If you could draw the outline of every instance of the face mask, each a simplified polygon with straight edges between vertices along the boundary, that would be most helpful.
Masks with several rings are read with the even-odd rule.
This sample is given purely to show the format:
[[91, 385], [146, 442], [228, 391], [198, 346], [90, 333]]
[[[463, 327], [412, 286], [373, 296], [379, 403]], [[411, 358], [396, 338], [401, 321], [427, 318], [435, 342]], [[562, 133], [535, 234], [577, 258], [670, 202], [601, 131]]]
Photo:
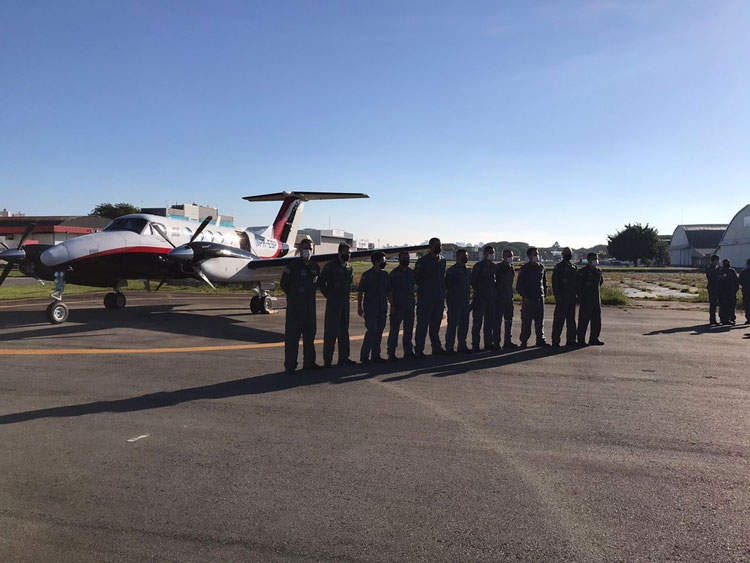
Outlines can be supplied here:
[[341, 256], [341, 260], [344, 262], [348, 262], [350, 259], [350, 254], [342, 254]]
[[301, 254], [301, 255], [304, 259], [308, 259], [311, 257], [312, 253], [313, 252], [309, 249], [302, 249]]
[[591, 262], [594, 266], [598, 266], [599, 264], [599, 260], [597, 259], [598, 260], [594, 260]]
[[442, 249], [440, 245], [433, 247], [433, 251], [436, 255], [440, 254]]
[[504, 259], [506, 263], [511, 264], [513, 259], [511, 258], [513, 257], [507, 257]]
[[537, 263], [539, 261], [539, 257], [537, 256], [534, 256], [530, 257], [530, 262], [535, 263]]
[[494, 253], [487, 255], [487, 259], [490, 261], [494, 261], [495, 256]]
[[399, 265], [403, 267], [408, 267], [410, 264], [410, 259], [406, 258], [408, 259], [400, 259], [399, 261]]
[[462, 256], [460, 259], [460, 263], [465, 264], [468, 262], [468, 257], [466, 256]]

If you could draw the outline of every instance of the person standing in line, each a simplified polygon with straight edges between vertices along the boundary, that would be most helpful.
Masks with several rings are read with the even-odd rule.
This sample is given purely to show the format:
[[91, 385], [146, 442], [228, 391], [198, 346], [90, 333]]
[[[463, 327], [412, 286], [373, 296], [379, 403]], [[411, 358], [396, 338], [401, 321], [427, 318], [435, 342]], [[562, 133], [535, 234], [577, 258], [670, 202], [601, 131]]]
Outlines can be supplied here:
[[716, 314], [719, 300], [719, 288], [721, 279], [723, 275], [720, 264], [720, 257], [717, 255], [711, 255], [710, 264], [706, 269], [707, 289], [709, 300], [709, 307], [710, 325], [717, 325], [718, 323]]
[[392, 304], [390, 314], [390, 328], [387, 343], [387, 349], [389, 360], [397, 361], [396, 351], [400, 329], [403, 322], [403, 335], [402, 342], [404, 358], [414, 358], [413, 343], [413, 334], [415, 315], [415, 282], [414, 271], [410, 267], [410, 257], [408, 252], [402, 251], [399, 255], [399, 266], [390, 272], [389, 277], [392, 295]]
[[719, 310], [720, 320], [722, 325], [732, 325], [736, 324], [736, 316], [737, 294], [739, 287], [739, 278], [736, 271], [731, 266], [730, 260], [723, 259], [722, 275], [719, 282]]
[[585, 336], [590, 322], [591, 327], [589, 337], [588, 345], [601, 345], [605, 344], [599, 339], [601, 328], [601, 305], [600, 288], [603, 283], [602, 271], [598, 267], [599, 262], [597, 253], [588, 253], [587, 258], [588, 264], [578, 271], [578, 281], [577, 285], [580, 304], [579, 309], [578, 330], [578, 346], [587, 346]]
[[504, 327], [504, 340], [502, 346], [503, 350], [510, 350], [519, 347], [512, 340], [512, 325], [514, 313], [514, 304], [513, 300], [514, 290], [513, 284], [515, 276], [515, 272], [512, 264], [514, 256], [512, 249], [505, 249], [503, 252], [503, 260], [498, 266], [496, 274], [496, 318], [494, 335], [495, 339], [495, 345], [499, 350]]
[[493, 261], [495, 250], [491, 245], [486, 245], [483, 249], [483, 259], [475, 264], [471, 272], [471, 285], [474, 291], [471, 307], [473, 317], [472, 328], [472, 352], [480, 352], [480, 332], [483, 327], [484, 350], [496, 349], [494, 342], [494, 332], [496, 321], [496, 306], [495, 302], [496, 286], [496, 266]]
[[322, 367], [315, 363], [316, 355], [314, 343], [316, 330], [316, 293], [320, 271], [319, 265], [312, 260], [312, 241], [304, 238], [299, 245], [300, 257], [290, 262], [285, 268], [280, 281], [280, 286], [286, 295], [287, 303], [285, 325], [285, 373], [292, 375], [296, 373], [297, 366], [300, 335], [303, 341], [303, 369], [308, 370], [320, 369]]
[[426, 339], [428, 331], [433, 355], [440, 355], [445, 353], [440, 341], [439, 332], [443, 316], [446, 291], [445, 283], [446, 263], [445, 259], [441, 254], [442, 246], [439, 238], [433, 237], [429, 242], [430, 251], [417, 260], [414, 271], [417, 288], [416, 324], [415, 345], [415, 357], [422, 360], [426, 357], [424, 353]]
[[552, 275], [552, 288], [555, 300], [552, 335], [552, 347], [559, 347], [563, 328], [566, 324], [566, 346], [575, 346], [577, 336], [575, 315], [577, 291], [577, 268], [572, 262], [572, 251], [568, 246], [562, 249], [562, 260], [554, 267]]
[[445, 275], [447, 312], [447, 324], [445, 346], [446, 353], [454, 354], [454, 344], [457, 336], [457, 349], [459, 353], [467, 352], [467, 338], [469, 323], [471, 278], [472, 274], [466, 265], [468, 261], [467, 250], [459, 249], [456, 253], [456, 263], [447, 270]]
[[338, 245], [338, 254], [337, 258], [327, 263], [323, 268], [319, 278], [319, 288], [326, 300], [324, 328], [324, 345], [323, 350], [324, 366], [329, 368], [332, 364], [335, 344], [338, 340], [338, 366], [357, 364], [350, 357], [350, 344], [349, 333], [351, 292], [353, 280], [353, 270], [349, 262], [351, 254], [351, 248], [346, 242]]
[[746, 324], [750, 324], [750, 257], [746, 261], [746, 267], [739, 275], [739, 280], [742, 290], [743, 307], [746, 320]]
[[547, 292], [546, 271], [539, 259], [537, 247], [529, 247], [527, 251], [528, 262], [523, 265], [519, 271], [516, 285], [516, 289], [522, 298], [521, 318], [522, 322], [521, 337], [521, 348], [526, 348], [531, 332], [531, 323], [535, 324], [536, 346], [545, 347], [549, 346], [544, 337], [543, 323], [544, 319], [544, 301]]
[[372, 362], [380, 363], [386, 361], [381, 355], [382, 335], [385, 327], [390, 297], [390, 286], [388, 274], [384, 270], [386, 265], [385, 254], [379, 251], [373, 254], [371, 258], [373, 266], [363, 274], [360, 280], [358, 291], [358, 315], [364, 317], [366, 329], [360, 355], [360, 361], [364, 364]]

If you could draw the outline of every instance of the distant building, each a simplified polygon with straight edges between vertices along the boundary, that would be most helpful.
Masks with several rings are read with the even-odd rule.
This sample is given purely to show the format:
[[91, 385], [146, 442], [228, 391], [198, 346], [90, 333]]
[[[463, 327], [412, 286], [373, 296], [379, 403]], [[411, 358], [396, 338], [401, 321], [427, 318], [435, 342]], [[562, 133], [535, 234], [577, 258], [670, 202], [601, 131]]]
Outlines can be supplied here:
[[15, 217], [23, 217], [24, 213], [19, 212], [13, 213], [4, 208], [0, 211], [0, 218]]
[[111, 220], [95, 216], [31, 216], [15, 215], [10, 217], [0, 216], [0, 241], [13, 248], [13, 240], [19, 240], [29, 223], [36, 223], [34, 230], [27, 242], [35, 242], [41, 244], [56, 244], [82, 235], [100, 231], [109, 224]]
[[702, 267], [707, 265], [710, 260], [710, 256], [716, 252], [727, 225], [715, 224], [705, 224], [703, 225], [679, 225], [673, 233], [669, 249], [670, 265], [675, 266]]
[[337, 253], [339, 244], [343, 242], [348, 244], [355, 249], [354, 238], [353, 234], [342, 230], [332, 229], [323, 230], [319, 229], [306, 228], [298, 231], [295, 243], [298, 243], [303, 237], [308, 236], [312, 239], [314, 245], [316, 254], [333, 254]]
[[739, 269], [745, 266], [747, 259], [750, 259], [750, 204], [748, 204], [737, 213], [727, 227], [718, 245], [718, 253], [722, 259], [729, 259], [733, 267]]
[[141, 209], [142, 213], [150, 214], [175, 219], [179, 219], [200, 222], [210, 215], [213, 218], [210, 224], [231, 228], [234, 227], [234, 218], [231, 216], [219, 214], [218, 208], [211, 207], [194, 204], [177, 204], [168, 208], [158, 207]]

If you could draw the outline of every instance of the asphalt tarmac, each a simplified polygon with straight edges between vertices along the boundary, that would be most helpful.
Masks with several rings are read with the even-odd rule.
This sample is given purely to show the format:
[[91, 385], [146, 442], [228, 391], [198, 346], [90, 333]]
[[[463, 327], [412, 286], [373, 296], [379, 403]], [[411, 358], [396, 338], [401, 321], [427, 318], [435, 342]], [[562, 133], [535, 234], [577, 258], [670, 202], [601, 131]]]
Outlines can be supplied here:
[[[339, 368], [290, 377], [282, 374], [284, 311], [268, 316], [249, 315], [246, 297], [155, 294], [131, 298], [125, 311], [106, 311], [96, 299], [71, 300], [70, 322], [54, 327], [43, 319], [46, 302], [0, 303], [0, 559], [4, 562], [436, 561], [679, 561], [750, 561], [750, 325], [708, 329], [704, 311], [604, 308], [603, 347], [539, 349]], [[351, 335], [362, 336], [364, 323], [353, 314]], [[546, 331], [550, 331], [552, 310], [546, 309]], [[352, 343], [355, 360], [362, 338]]]

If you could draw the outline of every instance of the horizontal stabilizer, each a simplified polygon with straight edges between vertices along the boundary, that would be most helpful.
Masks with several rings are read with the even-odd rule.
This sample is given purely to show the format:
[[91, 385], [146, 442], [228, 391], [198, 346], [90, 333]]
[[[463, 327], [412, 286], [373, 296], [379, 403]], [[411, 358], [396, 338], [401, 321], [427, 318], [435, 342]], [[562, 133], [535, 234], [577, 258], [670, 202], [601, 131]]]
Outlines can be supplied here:
[[252, 196], [247, 196], [242, 199], [251, 202], [283, 201], [288, 198], [298, 199], [304, 201], [323, 200], [370, 198], [367, 194], [361, 193], [314, 192], [312, 191], [285, 191], [282, 192]]

